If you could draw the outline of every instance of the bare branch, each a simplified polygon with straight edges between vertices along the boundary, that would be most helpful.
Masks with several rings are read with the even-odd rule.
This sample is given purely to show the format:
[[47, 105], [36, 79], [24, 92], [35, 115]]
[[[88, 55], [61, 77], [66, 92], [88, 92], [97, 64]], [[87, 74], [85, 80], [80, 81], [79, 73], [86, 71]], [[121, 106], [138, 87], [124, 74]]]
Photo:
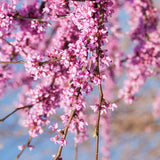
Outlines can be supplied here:
[[9, 15], [11, 14], [7, 15], [16, 19], [27, 20], [33, 21], [32, 20], [34, 21], [41, 22], [47, 22], [45, 19], [41, 18], [35, 18], [29, 17], [25, 17], [21, 15], [20, 16], [18, 12], [14, 15]]
[[[58, 61], [62, 60], [61, 59], [61, 57], [59, 58], [55, 58], [51, 60], [42, 62], [37, 62], [39, 66], [41, 66], [45, 64], [52, 63]], [[15, 64], [24, 63], [28, 63], [25, 61], [22, 60], [18, 61], [14, 61], [16, 62], [9, 61], [11, 62], [4, 61], [0, 61], [0, 64]]]
[[62, 60], [61, 59], [61, 57], [57, 58], [53, 58], [52, 60], [42, 62], [38, 62], [38, 65], [41, 66], [45, 64], [52, 63], [58, 61]]
[[18, 160], [26, 148], [28, 146], [29, 146], [30, 143], [32, 139], [32, 137], [30, 136], [27, 142], [21, 151], [17, 156], [16, 160]]
[[14, 48], [16, 47], [13, 45], [5, 39], [2, 37], [0, 37], [0, 39], [4, 41], [6, 43]]
[[26, 61], [21, 60], [19, 61], [13, 62], [1, 61], [0, 60], [0, 64], [13, 64], [26, 63]]
[[103, 100], [103, 96], [102, 85], [100, 84], [98, 85], [99, 89], [99, 106], [97, 115], [96, 130], [95, 129], [96, 135], [96, 151], [95, 160], [98, 160], [98, 156], [99, 144], [99, 127], [100, 121], [101, 109], [101, 105]]
[[8, 118], [10, 116], [19, 110], [27, 108], [31, 109], [30, 108], [34, 105], [29, 105], [19, 108], [17, 108], [11, 112], [11, 113], [4, 117], [5, 118], [0, 119], [0, 122], [2, 122]]
[[[75, 143], [74, 149], [75, 148], [74, 160], [77, 160], [78, 152], [78, 143]], [[77, 133], [76, 138], [78, 135]]]

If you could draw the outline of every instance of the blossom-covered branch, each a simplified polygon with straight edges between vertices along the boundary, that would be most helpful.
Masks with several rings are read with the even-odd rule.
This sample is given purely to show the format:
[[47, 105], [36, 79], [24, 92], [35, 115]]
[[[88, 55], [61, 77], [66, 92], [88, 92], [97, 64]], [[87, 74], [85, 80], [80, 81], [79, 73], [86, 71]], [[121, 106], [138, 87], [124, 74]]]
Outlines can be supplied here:
[[[75, 135], [74, 140], [76, 145], [88, 139], [88, 127], [94, 126], [95, 130], [96, 142], [95, 160], [99, 160], [99, 147], [100, 137], [109, 143], [109, 124], [110, 110], [113, 111], [117, 107], [116, 103], [123, 100], [130, 105], [136, 99], [136, 95], [149, 77], [159, 75], [160, 61], [160, 33], [158, 27], [159, 19], [155, 8], [151, 0], [144, 0], [140, 1], [134, 0], [66, 0], [48, 0], [37, 1], [39, 0], [28, 1], [20, 6], [18, 0], [13, 0], [8, 3], [4, 1], [0, 2], [0, 97], [2, 97], [11, 89], [18, 91], [17, 108], [9, 114], [0, 120], [2, 122], [17, 111], [21, 110], [20, 114], [23, 127], [28, 128], [30, 138], [24, 147], [29, 147], [31, 139], [38, 136], [44, 132], [44, 126], [51, 130], [51, 141], [59, 145], [58, 153], [54, 153], [54, 160], [61, 159], [63, 147], [67, 144], [67, 134], [72, 133]], [[120, 24], [119, 19], [120, 9], [126, 10], [130, 16], [130, 27], [127, 37], [133, 44], [133, 51], [125, 44], [125, 49], [122, 50], [122, 41], [125, 34]], [[109, 158], [108, 144], [104, 149], [106, 153], [103, 157]], [[121, 79], [125, 79], [123, 88], [119, 86]], [[158, 103], [154, 103], [154, 108], [158, 113]], [[54, 119], [56, 115], [60, 116], [59, 120]], [[127, 48], [132, 52], [127, 54]], [[25, 148], [18, 154], [21, 155]], [[10, 65], [12, 64], [22, 64], [20, 65]], [[100, 133], [101, 129], [104, 133]]]

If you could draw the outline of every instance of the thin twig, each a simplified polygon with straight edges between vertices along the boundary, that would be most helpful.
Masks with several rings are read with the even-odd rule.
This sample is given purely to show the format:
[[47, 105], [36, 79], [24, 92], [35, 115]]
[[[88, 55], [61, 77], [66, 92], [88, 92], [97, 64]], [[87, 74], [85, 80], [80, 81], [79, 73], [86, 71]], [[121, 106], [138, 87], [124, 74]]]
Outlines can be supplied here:
[[30, 143], [32, 139], [32, 137], [30, 136], [27, 142], [21, 151], [17, 156], [16, 160], [18, 160], [26, 148], [28, 146], [29, 146]]
[[96, 133], [96, 151], [95, 160], [98, 160], [99, 144], [99, 128], [100, 120], [101, 110], [101, 106], [103, 99], [102, 85], [100, 84], [98, 85], [99, 91], [99, 106], [97, 115], [96, 130], [95, 129]]
[[[103, 96], [102, 85], [100, 84], [98, 85], [99, 93], [99, 105], [97, 114], [97, 118], [95, 131], [96, 135], [96, 149], [95, 160], [98, 160], [99, 143], [99, 127], [100, 121], [101, 109], [101, 105], [103, 100]], [[98, 31], [97, 37], [99, 38], [98, 42], [98, 46], [96, 50], [97, 55], [96, 62], [95, 71], [97, 74], [100, 79], [99, 61], [99, 59], [101, 51], [99, 50], [101, 50], [101, 46], [100, 41], [99, 33]], [[97, 5], [100, 13], [99, 18], [100, 16], [98, 23], [98, 30], [100, 30], [102, 26], [104, 17], [104, 14], [102, 9], [101, 2], [97, 3]]]
[[[74, 150], [75, 148], [74, 160], [77, 160], [78, 152], [78, 143], [75, 143]], [[76, 135], [77, 138], [78, 134], [78, 132]]]
[[[69, 119], [64, 129], [64, 133], [62, 137], [63, 139], [67, 139], [66, 138], [68, 132], [69, 126], [75, 114], [76, 110], [75, 109], [73, 110], [72, 111], [70, 115]], [[63, 147], [64, 146], [59, 146], [59, 148], [55, 157], [54, 156], [54, 160], [59, 160], [59, 158], [61, 154]]]
[[21, 60], [19, 61], [14, 61], [16, 62], [9, 61], [11, 62], [4, 61], [0, 61], [0, 64], [13, 64], [26, 63], [26, 61]]
[[2, 37], [0, 37], [0, 39], [4, 41], [6, 43], [14, 48], [16, 47], [13, 45], [5, 39]]
[[51, 60], [42, 62], [38, 62], [39, 65], [41, 66], [45, 64], [52, 63], [58, 61], [62, 60], [61, 59], [61, 57], [57, 58], [55, 58]]
[[11, 112], [11, 113], [4, 117], [5, 118], [0, 119], [0, 122], [2, 122], [8, 118], [10, 116], [19, 110], [27, 108], [31, 109], [30, 108], [34, 105], [29, 105], [19, 108], [17, 108]]
[[[38, 65], [41, 66], [45, 64], [52, 63], [58, 61], [62, 60], [61, 59], [61, 57], [59, 58], [55, 58], [51, 60], [42, 62], [38, 62]], [[0, 61], [0, 64], [15, 64], [24, 63], [28, 63], [25, 61], [22, 60], [13, 62], [12, 61], [10, 62], [4, 61]]]
[[41, 18], [35, 18], [29, 17], [25, 17], [21, 15], [18, 14], [20, 13], [14, 15], [10, 15], [8, 16], [12, 17], [16, 19], [27, 20], [33, 21], [32, 20], [34, 21], [41, 22], [47, 22], [45, 19]]
[[77, 160], [78, 150], [78, 143], [75, 143], [75, 151], [74, 160]]

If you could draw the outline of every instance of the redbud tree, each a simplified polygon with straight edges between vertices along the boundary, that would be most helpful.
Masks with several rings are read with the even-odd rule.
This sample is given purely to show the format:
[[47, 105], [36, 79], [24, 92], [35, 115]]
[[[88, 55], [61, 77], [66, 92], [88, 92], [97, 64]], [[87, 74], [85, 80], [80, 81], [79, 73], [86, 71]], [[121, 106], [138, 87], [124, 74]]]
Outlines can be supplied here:
[[[20, 151], [16, 158], [18, 160], [26, 148], [31, 149], [38, 146], [32, 146], [32, 139], [42, 134], [46, 130], [51, 130], [51, 135], [50, 140], [60, 147], [52, 153], [54, 160], [66, 159], [62, 153], [63, 148], [68, 145], [67, 134], [74, 134], [74, 140], [76, 145], [87, 140], [90, 135], [87, 130], [91, 125], [94, 129], [92, 135], [95, 140], [95, 160], [100, 159], [98, 150], [102, 150], [102, 160], [109, 160], [109, 153], [108, 148], [110, 144], [109, 132], [110, 124], [110, 119], [115, 109], [118, 111], [118, 102], [122, 100], [127, 104], [131, 104], [136, 100], [140, 90], [144, 85], [146, 81], [152, 77], [158, 78], [160, 71], [160, 31], [158, 27], [159, 19], [158, 15], [159, 11], [153, 4], [152, 0], [41, 0], [32, 0], [27, 1], [19, 0], [2, 0], [0, 3], [0, 97], [5, 97], [5, 94], [11, 90], [18, 91], [18, 100], [14, 103], [15, 109], [7, 115], [1, 117], [0, 121], [4, 123], [6, 119], [18, 112], [22, 126], [28, 128], [29, 138], [25, 145], [18, 146]], [[159, 93], [153, 104], [153, 112], [154, 116], [158, 117], [160, 112], [160, 100]], [[120, 20], [119, 15], [123, 9], [129, 16], [128, 21], [124, 26], [120, 24]], [[122, 39], [127, 36], [132, 45], [124, 48], [122, 45]], [[105, 142], [104, 146], [99, 145], [100, 140]], [[125, 25], [129, 27], [126, 32]], [[57, 115], [60, 119], [56, 119]]]

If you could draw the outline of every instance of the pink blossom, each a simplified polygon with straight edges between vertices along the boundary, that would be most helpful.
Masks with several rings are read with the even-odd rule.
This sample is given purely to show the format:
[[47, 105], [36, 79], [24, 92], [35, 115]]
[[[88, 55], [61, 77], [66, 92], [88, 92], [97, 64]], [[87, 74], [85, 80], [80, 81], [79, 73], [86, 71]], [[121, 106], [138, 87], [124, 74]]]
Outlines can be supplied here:
[[32, 149], [36, 146], [32, 145], [28, 145], [29, 150], [32, 151]]
[[[11, 87], [22, 92], [18, 95], [19, 101], [16, 105], [19, 111], [23, 106], [24, 108], [19, 112], [21, 116], [20, 124], [27, 128], [29, 135], [33, 138], [43, 133], [46, 125], [55, 135], [50, 140], [61, 146], [67, 145], [66, 136], [64, 132], [67, 126], [67, 131], [77, 135], [74, 139], [76, 143], [80, 143], [86, 140], [88, 137], [87, 131], [90, 124], [96, 125], [95, 118], [92, 122], [88, 121], [88, 115], [92, 117], [100, 108], [100, 123], [102, 130], [101, 135], [103, 140], [106, 145], [102, 146], [103, 155], [102, 159], [109, 159], [109, 152], [110, 138], [109, 133], [110, 121], [109, 123], [110, 110], [113, 111], [118, 107], [114, 102], [116, 96], [130, 104], [136, 99], [136, 95], [144, 85], [148, 78], [159, 74], [160, 60], [160, 36], [158, 28], [158, 12], [155, 8], [146, 1], [132, 0], [121, 4], [115, 0], [96, 0], [76, 1], [58, 0], [28, 1], [17, 8], [19, 4], [17, 0], [0, 2], [0, 94], [1, 98]], [[125, 8], [130, 15], [129, 23], [130, 27], [127, 36], [133, 45], [133, 50], [129, 53], [126, 51], [128, 46], [122, 50], [121, 42], [124, 32], [119, 23], [118, 15], [121, 7]], [[157, 98], [153, 105], [154, 111], [154, 115], [159, 116], [159, 101]], [[113, 96], [119, 86], [119, 81], [125, 77], [123, 86], [119, 91], [118, 95]], [[57, 113], [61, 118], [58, 123], [50, 121]], [[98, 101], [97, 88], [102, 87], [102, 92]], [[31, 151], [34, 145], [27, 145]], [[72, 111], [75, 111], [73, 117], [70, 117]], [[21, 151], [24, 147], [24, 145], [18, 147]], [[88, 114], [88, 106], [90, 106], [91, 110]], [[58, 128], [62, 122], [62, 129]], [[18, 67], [14, 65], [17, 61]], [[68, 120], [71, 120], [69, 125]]]
[[24, 147], [24, 145], [21, 145], [17, 147], [19, 148], [17, 149], [22, 150]]
[[51, 125], [47, 128], [52, 129], [53, 132], [57, 131], [58, 127], [58, 123], [55, 123], [52, 127]]

